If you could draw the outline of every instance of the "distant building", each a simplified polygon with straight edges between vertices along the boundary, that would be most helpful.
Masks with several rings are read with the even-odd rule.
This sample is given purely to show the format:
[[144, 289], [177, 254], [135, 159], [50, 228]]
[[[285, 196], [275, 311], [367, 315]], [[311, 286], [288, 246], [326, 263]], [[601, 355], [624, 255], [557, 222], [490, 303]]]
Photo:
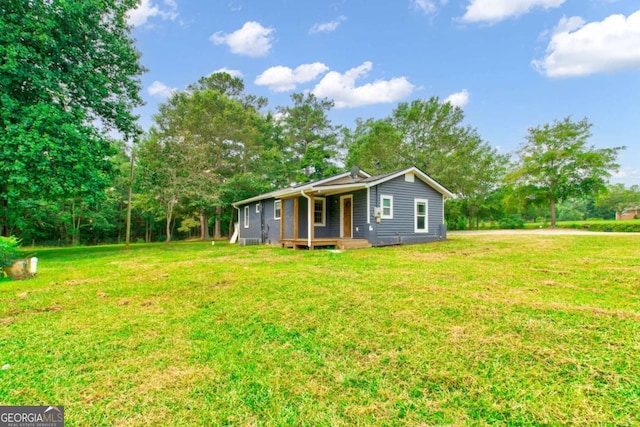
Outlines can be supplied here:
[[621, 212], [619, 211], [616, 212], [616, 220], [627, 220], [640, 218], [640, 206], [637, 207], [628, 209], [627, 209]]

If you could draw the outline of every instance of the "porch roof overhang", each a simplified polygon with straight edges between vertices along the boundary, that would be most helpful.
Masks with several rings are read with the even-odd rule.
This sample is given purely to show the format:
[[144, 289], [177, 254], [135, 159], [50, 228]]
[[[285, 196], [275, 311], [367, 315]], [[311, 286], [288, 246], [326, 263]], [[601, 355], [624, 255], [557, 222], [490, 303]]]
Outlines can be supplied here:
[[[310, 194], [316, 191], [320, 187], [324, 185], [331, 186], [331, 183], [345, 178], [350, 176], [349, 172], [316, 181], [277, 190], [240, 201], [231, 204], [236, 208], [242, 205], [259, 201], [271, 198], [278, 199], [295, 197], [303, 193]], [[358, 175], [359, 179], [366, 179], [372, 176], [365, 171], [359, 170]], [[345, 184], [335, 184], [336, 188]]]
[[[287, 199], [297, 197], [302, 195], [327, 196], [365, 189], [369, 186], [363, 183], [354, 183], [352, 184], [348, 184], [320, 186], [311, 186], [300, 189], [291, 189], [287, 191], [281, 191], [276, 194], [270, 196], [277, 199]], [[251, 200], [247, 201], [251, 203]]]
[[327, 196], [339, 194], [361, 190], [365, 189], [369, 186], [364, 183], [355, 183], [351, 184], [333, 185], [324, 186], [320, 186], [314, 187], [311, 191], [307, 191], [307, 193], [311, 192], [318, 196]]

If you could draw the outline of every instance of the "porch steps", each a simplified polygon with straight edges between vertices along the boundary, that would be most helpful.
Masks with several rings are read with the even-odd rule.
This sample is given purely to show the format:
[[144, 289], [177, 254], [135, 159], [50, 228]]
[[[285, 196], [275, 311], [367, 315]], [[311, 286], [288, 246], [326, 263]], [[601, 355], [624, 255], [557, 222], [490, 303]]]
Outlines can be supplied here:
[[[319, 238], [312, 241], [312, 248], [334, 247], [341, 250], [358, 249], [368, 248], [372, 245], [365, 239], [335, 238]], [[308, 239], [283, 239], [280, 243], [283, 248], [287, 247], [296, 249], [307, 248], [308, 246]]]

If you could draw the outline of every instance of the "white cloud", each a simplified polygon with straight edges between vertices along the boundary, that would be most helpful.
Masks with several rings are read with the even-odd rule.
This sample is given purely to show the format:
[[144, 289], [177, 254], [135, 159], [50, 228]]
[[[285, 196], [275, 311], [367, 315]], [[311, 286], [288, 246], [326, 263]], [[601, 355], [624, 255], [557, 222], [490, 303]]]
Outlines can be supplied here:
[[640, 184], [640, 169], [632, 167], [621, 167], [617, 172], [612, 173], [612, 181], [622, 182], [629, 185]]
[[241, 78], [243, 75], [241, 71], [239, 70], [233, 69], [229, 69], [226, 67], [224, 67], [214, 71], [212, 74], [217, 73], [226, 73], [232, 76], [233, 77]]
[[161, 7], [156, 3], [151, 0], [142, 0], [138, 7], [128, 12], [128, 23], [133, 26], [136, 27], [146, 24], [150, 17], [158, 17], [164, 20], [170, 20], [172, 21], [176, 19], [178, 15], [177, 10], [177, 3], [173, 0], [164, 0], [164, 7]]
[[335, 20], [325, 23], [319, 23], [315, 24], [310, 28], [309, 32], [310, 34], [319, 33], [327, 33], [332, 32], [336, 30], [340, 24], [346, 20], [346, 16], [340, 16]]
[[238, 12], [242, 10], [242, 4], [238, 1], [232, 1], [228, 3], [229, 10], [232, 12]]
[[570, 77], [634, 69], [640, 69], [640, 10], [627, 17], [620, 14], [610, 16], [601, 21], [586, 24], [582, 18], [574, 17], [568, 19], [563, 17], [554, 30], [544, 58], [532, 61], [533, 66], [541, 73], [549, 77]]
[[465, 13], [461, 20], [464, 22], [484, 22], [495, 23], [512, 17], [516, 17], [528, 13], [533, 9], [538, 8], [548, 9], [560, 7], [566, 0], [470, 0]]
[[313, 90], [313, 94], [320, 98], [328, 98], [333, 100], [336, 108], [348, 108], [381, 103], [386, 103], [397, 102], [412, 93], [414, 86], [404, 77], [394, 78], [388, 81], [380, 80], [360, 86], [356, 86], [356, 80], [365, 76], [371, 71], [373, 64], [368, 61], [357, 67], [348, 70], [343, 74], [333, 71], [326, 74]]
[[447, 102], [454, 106], [462, 108], [468, 104], [470, 96], [470, 94], [466, 88], [461, 91], [450, 95], [444, 100], [445, 104]]
[[249, 21], [244, 24], [242, 28], [232, 33], [215, 32], [209, 39], [215, 44], [224, 44], [228, 45], [232, 53], [256, 57], [261, 57], [268, 54], [272, 46], [272, 39], [271, 34], [275, 29], [263, 27], [259, 22]]
[[149, 95], [161, 98], [166, 98], [170, 97], [173, 93], [177, 91], [177, 88], [172, 88], [163, 83], [159, 81], [155, 81], [147, 88]]
[[413, 8], [417, 9], [425, 13], [432, 13], [436, 11], [436, 5], [434, 1], [428, 0], [411, 0], [411, 4]]
[[268, 69], [258, 76], [254, 82], [255, 84], [263, 86], [268, 86], [271, 91], [280, 92], [294, 90], [297, 84], [311, 81], [315, 79], [321, 74], [329, 70], [325, 64], [318, 62], [310, 64], [303, 64], [293, 69], [283, 66], [275, 66]]

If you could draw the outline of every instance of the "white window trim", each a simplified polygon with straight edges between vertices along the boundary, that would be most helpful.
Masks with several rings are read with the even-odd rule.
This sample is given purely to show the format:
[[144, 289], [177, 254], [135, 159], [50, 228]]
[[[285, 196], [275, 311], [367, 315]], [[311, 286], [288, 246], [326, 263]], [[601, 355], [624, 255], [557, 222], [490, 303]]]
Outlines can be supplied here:
[[[428, 199], [414, 199], [414, 233], [428, 233], [429, 227], [428, 203]], [[425, 229], [418, 229], [418, 203], [425, 203]]]
[[368, 186], [366, 190], [367, 204], [367, 224], [371, 224], [371, 208], [370, 203], [371, 205], [370, 193], [370, 189]]
[[[323, 197], [315, 197], [314, 200], [314, 216], [313, 214], [314, 222], [314, 226], [320, 226], [322, 227], [326, 226], [326, 199]], [[321, 200], [322, 204], [322, 222], [315, 222], [315, 202], [316, 202]]]
[[255, 209], [256, 213], [260, 213], [260, 202], [258, 202], [257, 204], [256, 202], [256, 206]]
[[[383, 219], [393, 219], [393, 196], [389, 195], [380, 195], [380, 199], [381, 217]], [[382, 202], [386, 199], [390, 200], [390, 214], [385, 216], [384, 211], [384, 203]]]
[[246, 205], [244, 211], [244, 217], [243, 222], [244, 228], [249, 228], [249, 216], [250, 214], [249, 205]]
[[[281, 219], [282, 205], [281, 200], [275, 200], [274, 203], [274, 218], [275, 220], [279, 220]], [[279, 205], [280, 207], [280, 215], [277, 215], [277, 210], [278, 212], [277, 206]]]

